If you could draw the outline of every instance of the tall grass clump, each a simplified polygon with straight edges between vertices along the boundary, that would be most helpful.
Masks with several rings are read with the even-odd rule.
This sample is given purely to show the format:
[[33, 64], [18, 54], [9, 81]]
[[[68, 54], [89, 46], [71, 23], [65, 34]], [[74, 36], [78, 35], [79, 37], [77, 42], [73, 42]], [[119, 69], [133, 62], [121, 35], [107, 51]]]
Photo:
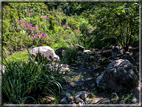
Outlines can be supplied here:
[[3, 99], [3, 103], [10, 103], [19, 104], [23, 103], [24, 99], [27, 99], [32, 98], [35, 104], [36, 102], [36, 96], [33, 95], [36, 93], [49, 93], [47, 94], [55, 93], [58, 95], [60, 95], [62, 91], [62, 85], [60, 85], [66, 81], [63, 78], [63, 73], [58, 72], [60, 71], [59, 69], [55, 70], [53, 69], [52, 71], [44, 62], [40, 62], [38, 59], [38, 63], [35, 63], [32, 59], [32, 58], [29, 53], [29, 55], [30, 59], [27, 62], [23, 61], [19, 60], [21, 61], [6, 62], [5, 60], [4, 66], [5, 65], [7, 69], [3, 75], [2, 88]]

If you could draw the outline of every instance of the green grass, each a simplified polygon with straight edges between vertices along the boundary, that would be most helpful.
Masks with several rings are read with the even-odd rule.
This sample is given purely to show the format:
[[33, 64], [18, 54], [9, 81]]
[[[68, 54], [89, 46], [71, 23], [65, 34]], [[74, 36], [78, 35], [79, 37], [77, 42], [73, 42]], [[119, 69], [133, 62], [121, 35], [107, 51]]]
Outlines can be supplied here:
[[[28, 61], [29, 57], [28, 55], [28, 51], [23, 51], [25, 52], [19, 52], [15, 54], [14, 54], [5, 60], [9, 62], [10, 61], [14, 61], [21, 60]], [[5, 63], [4, 59], [3, 62], [4, 63]]]

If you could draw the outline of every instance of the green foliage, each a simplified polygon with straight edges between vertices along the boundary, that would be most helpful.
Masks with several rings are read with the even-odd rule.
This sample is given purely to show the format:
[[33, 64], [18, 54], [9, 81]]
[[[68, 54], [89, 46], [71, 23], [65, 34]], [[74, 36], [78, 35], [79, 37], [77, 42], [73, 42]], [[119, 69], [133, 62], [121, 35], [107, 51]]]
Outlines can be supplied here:
[[78, 31], [79, 27], [79, 22], [78, 22], [72, 18], [69, 18], [67, 21], [67, 25], [73, 29], [73, 30], [77, 29]]
[[[10, 3], [4, 6], [2, 10], [3, 14], [3, 43], [6, 48], [12, 51], [16, 51], [20, 48], [24, 48], [26, 43], [28, 47], [35, 46], [39, 46], [45, 44], [49, 46], [53, 45], [60, 38], [66, 38], [65, 42], [69, 41], [69, 42], [85, 46], [85, 48], [98, 47], [100, 48], [106, 45], [110, 45], [111, 43], [109, 40], [107, 43], [104, 41], [106, 38], [110, 38], [115, 36], [118, 41], [116, 42], [120, 42], [123, 47], [126, 48], [132, 43], [134, 39], [133, 40], [134, 35], [138, 36], [139, 28], [137, 27], [139, 21], [138, 16], [138, 12], [137, 12], [139, 4], [133, 3], [77, 3]], [[18, 28], [17, 20], [23, 20], [28, 23], [33, 27], [37, 27], [38, 30], [31, 31], [30, 28], [26, 30], [22, 27]], [[34, 39], [29, 38], [28, 36], [34, 35], [38, 34], [41, 38], [43, 33], [48, 35], [48, 38], [45, 39], [38, 38]], [[27, 32], [21, 34], [20, 32], [23, 32], [23, 30]], [[86, 7], [89, 10], [85, 10]], [[41, 34], [38, 33], [40, 30]], [[47, 39], [51, 38], [50, 40]]]
[[66, 50], [65, 55], [63, 59], [63, 61], [66, 61], [66, 63], [71, 64], [69, 63], [73, 63], [77, 60], [78, 52], [75, 48], [70, 48]]
[[39, 62], [36, 65], [35, 61], [34, 63], [31, 56], [29, 56], [30, 60], [25, 62], [26, 61], [17, 60], [19, 61], [11, 61], [9, 62], [5, 61], [4, 65], [5, 65], [7, 69], [3, 75], [3, 95], [6, 96], [3, 101], [10, 102], [18, 104], [16, 103], [21, 103], [24, 97], [25, 98], [31, 98], [35, 99], [32, 96], [28, 97], [25, 96], [32, 95], [36, 92], [42, 92], [43, 90], [48, 93], [51, 92], [55, 91], [57, 94], [57, 92], [61, 93], [62, 88], [61, 83], [64, 83], [63, 74], [58, 72], [61, 70], [51, 70], [42, 62], [37, 61]]

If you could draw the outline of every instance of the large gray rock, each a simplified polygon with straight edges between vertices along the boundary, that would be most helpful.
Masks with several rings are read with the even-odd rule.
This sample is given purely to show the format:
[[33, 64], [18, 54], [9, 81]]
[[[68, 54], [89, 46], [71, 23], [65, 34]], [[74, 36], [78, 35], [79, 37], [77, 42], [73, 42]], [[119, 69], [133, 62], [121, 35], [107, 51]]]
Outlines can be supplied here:
[[60, 60], [59, 56], [56, 55], [55, 52], [51, 47], [47, 46], [39, 46], [41, 47], [36, 47], [31, 50], [30, 53], [31, 54], [35, 57], [36, 61], [38, 58], [37, 57], [39, 54], [39, 57], [44, 59], [45, 60], [49, 61], [49, 62], [53, 61], [56, 62], [60, 62]]
[[129, 62], [129, 61], [125, 59], [124, 60], [122, 59], [118, 59], [120, 60], [115, 60], [111, 63], [109, 65], [105, 71], [103, 72], [102, 73], [96, 80], [97, 86], [102, 88], [105, 89], [111, 89], [117, 91], [115, 92], [121, 91], [125, 88], [132, 88], [137, 86], [138, 84], [138, 72], [135, 66]]

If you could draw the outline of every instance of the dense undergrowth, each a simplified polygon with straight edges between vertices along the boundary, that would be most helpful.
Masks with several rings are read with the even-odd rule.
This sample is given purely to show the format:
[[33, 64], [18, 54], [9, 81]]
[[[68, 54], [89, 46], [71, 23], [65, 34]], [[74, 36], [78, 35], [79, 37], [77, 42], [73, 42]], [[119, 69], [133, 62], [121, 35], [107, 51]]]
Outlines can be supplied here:
[[[128, 44], [132, 44], [139, 39], [138, 36], [138, 30], [137, 26], [138, 22], [138, 18], [135, 10], [139, 7], [133, 3], [128, 5], [126, 4], [108, 4], [103, 3], [97, 4], [89, 5], [89, 3], [83, 4], [85, 3], [9, 3], [6, 5], [3, 4], [2, 9], [2, 16], [3, 20], [2, 29], [3, 56], [3, 62], [7, 69], [3, 77], [2, 86], [3, 99], [3, 103], [14, 103], [18, 104], [20, 103], [24, 103], [25, 99], [31, 99], [35, 100], [33, 93], [39, 92], [45, 90], [46, 94], [61, 94], [62, 92], [62, 83], [64, 83], [63, 74], [59, 74], [59, 70], [55, 71], [52, 71], [47, 68], [44, 63], [34, 63], [31, 57], [27, 55], [28, 51], [24, 53], [23, 61], [19, 60], [15, 61], [13, 60], [4, 60], [6, 58], [10, 55], [12, 55], [14, 51], [18, 51], [24, 48], [30, 48], [40, 46], [49, 46], [54, 49], [61, 48], [66, 50], [65, 56], [61, 62], [69, 64], [70, 63], [74, 63], [80, 53], [74, 49], [70, 49], [69, 42], [73, 44], [78, 44], [83, 46], [87, 49], [96, 47], [101, 48], [104, 46], [112, 44], [112, 43], [121, 44], [121, 46], [127, 47]], [[121, 19], [120, 15], [127, 16], [122, 18]], [[104, 9], [104, 5], [109, 6]], [[126, 13], [131, 11], [131, 15]], [[124, 9], [130, 7], [130, 10]], [[122, 19], [130, 19], [127, 21]], [[130, 38], [131, 42], [127, 39]], [[130, 35], [136, 35], [131, 37]], [[116, 12], [116, 14], [112, 13]]]

